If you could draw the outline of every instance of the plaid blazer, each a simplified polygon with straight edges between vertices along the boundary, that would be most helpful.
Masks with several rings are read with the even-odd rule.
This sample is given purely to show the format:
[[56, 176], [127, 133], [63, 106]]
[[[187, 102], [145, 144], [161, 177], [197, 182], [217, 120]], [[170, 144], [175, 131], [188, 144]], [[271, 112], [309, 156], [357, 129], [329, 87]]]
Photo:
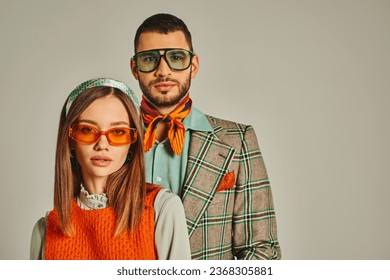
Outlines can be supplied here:
[[276, 221], [271, 190], [266, 170], [254, 130], [251, 126], [244, 125], [207, 116], [210, 123], [213, 128], [214, 132], [192, 132], [191, 136], [185, 182], [181, 196], [185, 211], [192, 254], [192, 259], [280, 259], [281, 255], [277, 235]]

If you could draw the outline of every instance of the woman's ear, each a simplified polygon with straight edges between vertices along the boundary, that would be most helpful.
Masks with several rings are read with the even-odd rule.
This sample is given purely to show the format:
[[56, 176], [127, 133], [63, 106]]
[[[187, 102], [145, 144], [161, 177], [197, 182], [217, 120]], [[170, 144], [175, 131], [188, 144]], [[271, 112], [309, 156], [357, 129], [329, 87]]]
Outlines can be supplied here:
[[75, 154], [75, 149], [74, 151], [73, 146], [70, 145], [70, 154], [71, 154], [70, 156], [71, 166], [73, 170], [79, 170], [80, 168], [80, 167]]

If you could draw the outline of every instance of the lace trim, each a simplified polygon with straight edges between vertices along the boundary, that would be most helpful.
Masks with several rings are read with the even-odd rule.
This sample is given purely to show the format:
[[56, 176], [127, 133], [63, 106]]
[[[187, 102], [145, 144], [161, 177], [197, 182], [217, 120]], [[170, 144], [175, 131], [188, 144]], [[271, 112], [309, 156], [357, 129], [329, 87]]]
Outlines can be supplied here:
[[80, 188], [81, 188], [79, 197], [77, 197], [77, 203], [79, 207], [85, 210], [93, 210], [106, 208], [108, 205], [108, 199], [105, 193], [99, 194], [89, 194], [89, 193], [81, 183]]

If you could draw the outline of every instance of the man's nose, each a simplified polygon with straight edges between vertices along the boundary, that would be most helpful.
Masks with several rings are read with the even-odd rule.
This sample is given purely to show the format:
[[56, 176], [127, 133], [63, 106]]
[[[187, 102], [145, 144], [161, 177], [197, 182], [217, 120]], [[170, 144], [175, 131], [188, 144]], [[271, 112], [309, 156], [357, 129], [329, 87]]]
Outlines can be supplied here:
[[165, 57], [162, 55], [160, 59], [159, 65], [158, 66], [156, 70], [156, 75], [159, 76], [166, 76], [170, 74], [171, 70], [169, 66], [166, 61]]

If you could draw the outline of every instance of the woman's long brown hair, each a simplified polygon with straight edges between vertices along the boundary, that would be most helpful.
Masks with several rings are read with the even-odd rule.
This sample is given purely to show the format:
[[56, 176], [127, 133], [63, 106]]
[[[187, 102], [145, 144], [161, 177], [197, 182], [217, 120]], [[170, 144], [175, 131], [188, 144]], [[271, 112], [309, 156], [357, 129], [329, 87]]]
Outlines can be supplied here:
[[73, 102], [67, 115], [65, 110], [66, 102], [63, 107], [60, 118], [57, 142], [55, 165], [54, 198], [54, 206], [58, 213], [60, 224], [64, 235], [70, 236], [74, 234], [74, 230], [71, 220], [71, 206], [72, 200], [80, 193], [80, 186], [82, 178], [80, 169], [72, 168], [71, 157], [73, 156], [71, 150], [71, 140], [69, 137], [69, 127], [76, 122], [81, 113], [95, 100], [108, 96], [115, 96], [123, 103], [129, 115], [131, 126], [137, 130], [137, 139], [135, 143], [131, 144], [129, 151], [132, 156], [129, 162], [125, 163], [119, 170], [109, 176], [107, 180], [106, 187], [109, 206], [112, 206], [116, 214], [116, 230], [115, 234], [118, 235], [128, 229], [132, 231], [138, 226], [143, 212], [146, 193], [145, 178], [145, 170], [143, 144], [143, 128], [140, 116], [130, 98], [124, 93], [118, 89], [106, 86], [102, 86], [89, 89], [80, 94]]

